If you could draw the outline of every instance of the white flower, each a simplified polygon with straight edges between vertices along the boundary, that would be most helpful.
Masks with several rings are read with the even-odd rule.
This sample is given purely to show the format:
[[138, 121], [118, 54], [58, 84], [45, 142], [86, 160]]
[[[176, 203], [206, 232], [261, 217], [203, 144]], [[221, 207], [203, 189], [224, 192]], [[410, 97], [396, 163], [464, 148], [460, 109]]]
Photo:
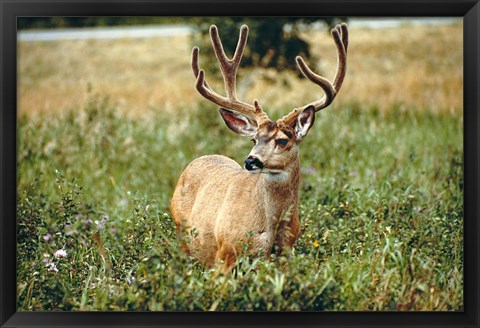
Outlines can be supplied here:
[[54, 256], [57, 258], [63, 258], [67, 257], [67, 254], [65, 250], [61, 249], [57, 250], [54, 254]]
[[[58, 272], [59, 271], [54, 262], [50, 260], [51, 259], [45, 257], [43, 260], [43, 261], [48, 269], [48, 271]], [[44, 254], [44, 256], [46, 255], [48, 254]]]
[[51, 262], [47, 264], [48, 270], [49, 271], [57, 272], [59, 271], [56, 266], [55, 263]]

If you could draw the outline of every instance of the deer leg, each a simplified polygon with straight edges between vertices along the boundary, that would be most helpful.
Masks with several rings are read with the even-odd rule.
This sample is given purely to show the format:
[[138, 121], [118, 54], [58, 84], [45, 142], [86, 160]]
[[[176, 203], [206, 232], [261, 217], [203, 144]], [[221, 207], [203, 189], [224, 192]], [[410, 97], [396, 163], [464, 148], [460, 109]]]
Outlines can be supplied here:
[[300, 223], [297, 211], [295, 211], [294, 215], [289, 221], [285, 221], [281, 222], [275, 241], [274, 248], [275, 253], [278, 257], [280, 255], [285, 247], [291, 248], [297, 239], [300, 231]]
[[222, 245], [218, 250], [216, 256], [216, 265], [220, 271], [224, 274], [230, 274], [233, 269], [236, 265], [237, 257], [236, 258], [236, 253], [237, 253], [234, 247], [227, 245]]

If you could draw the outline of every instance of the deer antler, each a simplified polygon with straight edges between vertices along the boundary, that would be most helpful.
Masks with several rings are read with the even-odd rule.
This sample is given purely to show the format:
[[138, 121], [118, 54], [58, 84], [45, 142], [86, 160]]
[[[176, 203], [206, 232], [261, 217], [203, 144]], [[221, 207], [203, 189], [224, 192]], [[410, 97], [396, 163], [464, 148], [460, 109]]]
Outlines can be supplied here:
[[331, 34], [335, 42], [337, 49], [337, 70], [335, 75], [333, 84], [327, 79], [315, 73], [308, 67], [303, 59], [299, 56], [296, 57], [297, 65], [304, 76], [314, 83], [318, 85], [323, 89], [324, 93], [323, 97], [313, 102], [302, 107], [296, 108], [278, 121], [288, 125], [293, 122], [300, 113], [306, 108], [310, 106], [314, 107], [316, 112], [326, 107], [331, 104], [341, 87], [346, 73], [348, 38], [348, 28], [346, 24], [342, 23], [331, 30]]
[[214, 51], [219, 63], [223, 78], [227, 97], [222, 96], [211, 89], [205, 79], [205, 74], [204, 70], [199, 68], [198, 60], [199, 54], [199, 47], [194, 47], [192, 51], [192, 58], [191, 63], [194, 74], [196, 78], [196, 88], [201, 95], [212, 102], [220, 106], [240, 113], [252, 118], [260, 125], [262, 121], [269, 120], [267, 115], [255, 99], [253, 106], [237, 99], [236, 92], [236, 77], [238, 68], [246, 45], [248, 33], [248, 28], [245, 24], [241, 26], [239, 40], [233, 58], [229, 59], [225, 53], [215, 25], [211, 25], [210, 30], [210, 35]]

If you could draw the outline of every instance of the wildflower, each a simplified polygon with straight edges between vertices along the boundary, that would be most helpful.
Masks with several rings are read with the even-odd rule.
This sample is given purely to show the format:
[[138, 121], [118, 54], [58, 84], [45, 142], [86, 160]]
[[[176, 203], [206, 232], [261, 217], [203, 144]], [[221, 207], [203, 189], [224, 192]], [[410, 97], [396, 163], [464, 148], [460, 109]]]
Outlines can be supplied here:
[[[43, 261], [48, 269], [48, 271], [58, 272], [59, 271], [54, 262], [50, 259], [46, 257], [43, 260]], [[44, 256], [46, 255], [45, 253]]]
[[74, 231], [73, 226], [72, 224], [66, 224], [65, 227], [66, 235], [71, 235], [75, 233], [75, 229]]
[[312, 167], [304, 168], [302, 166], [301, 171], [302, 173], [307, 174], [316, 174], [317, 172], [317, 170], [316, 169]]
[[104, 229], [108, 221], [109, 217], [108, 215], [103, 215], [101, 221], [95, 221], [95, 223], [96, 223], [99, 230], [100, 230]]
[[84, 225], [87, 226], [89, 226], [94, 222], [90, 219], [85, 219], [87, 220], [83, 220]]
[[113, 228], [110, 229], [110, 232], [114, 234], [116, 234], [117, 230], [114, 226]]
[[47, 243], [52, 237], [52, 235], [49, 233], [45, 235], [44, 234], [43, 238]]
[[66, 258], [67, 256], [67, 254], [65, 250], [61, 249], [57, 250], [54, 254], [54, 256], [57, 258]]
[[313, 246], [316, 248], [320, 247], [319, 246], [319, 244], [318, 240], [316, 240], [313, 242]]
[[47, 262], [48, 271], [58, 272], [59, 271], [55, 264], [56, 263], [50, 262], [48, 264]]

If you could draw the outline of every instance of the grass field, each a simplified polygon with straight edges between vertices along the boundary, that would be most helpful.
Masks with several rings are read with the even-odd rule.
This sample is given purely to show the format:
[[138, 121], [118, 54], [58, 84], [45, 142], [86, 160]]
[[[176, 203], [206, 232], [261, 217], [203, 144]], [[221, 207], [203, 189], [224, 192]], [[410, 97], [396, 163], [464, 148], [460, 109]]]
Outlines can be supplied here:
[[[23, 43], [19, 45], [19, 85], [17, 231], [17, 305], [19, 311], [62, 310], [274, 310], [395, 310], [463, 310], [463, 174], [462, 25], [435, 27], [413, 27], [379, 30], [352, 30], [347, 79], [333, 107], [318, 114], [313, 129], [301, 147], [301, 177], [300, 206], [302, 234], [292, 252], [270, 260], [242, 257], [235, 274], [226, 277], [207, 270], [179, 250], [169, 210], [170, 198], [180, 173], [192, 159], [205, 154], [220, 153], [242, 162], [252, 144], [228, 131], [215, 109], [195, 92], [189, 64], [190, 43], [173, 39]], [[308, 102], [318, 96], [318, 89], [289, 73], [261, 72], [243, 93], [246, 99], [259, 97], [266, 110], [278, 117], [294, 106]], [[334, 46], [327, 34], [312, 33], [313, 49], [322, 53], [321, 71], [329, 77], [335, 65]]]

